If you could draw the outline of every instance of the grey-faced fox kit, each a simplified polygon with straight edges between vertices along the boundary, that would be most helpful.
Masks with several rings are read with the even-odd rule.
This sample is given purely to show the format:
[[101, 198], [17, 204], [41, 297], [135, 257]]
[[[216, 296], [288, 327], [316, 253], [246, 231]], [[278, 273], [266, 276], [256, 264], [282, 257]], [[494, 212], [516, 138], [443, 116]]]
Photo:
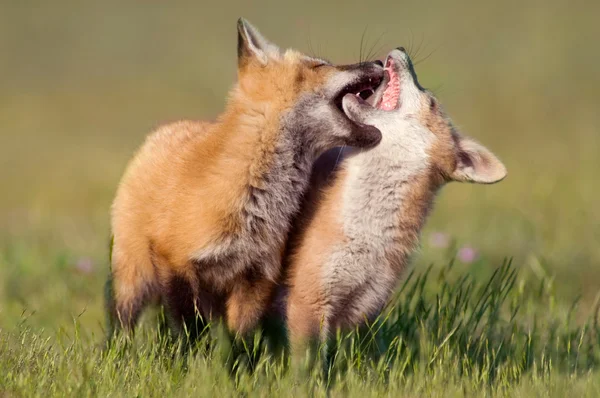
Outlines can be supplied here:
[[330, 150], [315, 163], [311, 186], [296, 230], [291, 239], [290, 254], [286, 261], [287, 279], [281, 293], [293, 350], [301, 348], [309, 341], [325, 341], [329, 334], [338, 328], [351, 328], [377, 316], [390, 297], [418, 244], [420, 232], [438, 190], [447, 182], [454, 181], [490, 184], [502, 180], [506, 174], [506, 168], [490, 151], [457, 131], [434, 96], [420, 86], [410, 59], [402, 47], [391, 52], [386, 60], [384, 81], [367, 103], [355, 95], [346, 95], [343, 99], [343, 107], [350, 118], [359, 123], [373, 125], [381, 130], [383, 137], [380, 145], [367, 151], [354, 148]]
[[340, 66], [290, 50], [283, 51], [268, 41], [250, 24], [240, 18], [238, 22], [238, 81], [230, 92], [226, 108], [216, 122], [182, 121], [160, 127], [150, 135], [128, 166], [119, 186], [112, 208], [111, 223], [114, 240], [107, 303], [110, 320], [110, 334], [120, 327], [133, 328], [143, 308], [150, 302], [161, 302], [175, 330], [181, 330], [188, 320], [193, 328], [198, 314], [203, 318], [224, 317], [231, 332], [246, 333], [255, 326], [269, 303], [280, 271], [285, 242], [293, 215], [298, 211], [302, 196], [308, 186], [313, 161], [324, 151], [340, 145], [372, 147], [378, 144], [382, 136], [378, 129], [349, 119], [342, 107], [342, 98], [347, 94], [371, 93], [383, 79], [383, 65], [374, 62]]

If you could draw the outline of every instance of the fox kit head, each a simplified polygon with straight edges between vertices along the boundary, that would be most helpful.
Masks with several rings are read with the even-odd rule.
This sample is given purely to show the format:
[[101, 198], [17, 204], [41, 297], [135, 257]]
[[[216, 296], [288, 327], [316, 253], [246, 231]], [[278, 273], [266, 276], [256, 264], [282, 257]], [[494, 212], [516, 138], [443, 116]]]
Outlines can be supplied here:
[[297, 143], [318, 153], [335, 146], [347, 145], [359, 147], [370, 147], [379, 143], [382, 135], [377, 128], [350, 120], [342, 109], [342, 98], [347, 94], [367, 96], [371, 94], [383, 79], [383, 69], [381, 63], [375, 62], [344, 66], [335, 66], [324, 60], [307, 56], [293, 50], [283, 51], [263, 37], [256, 29], [243, 19], [238, 20], [238, 87], [233, 93], [232, 101], [242, 106], [267, 123], [279, 123], [278, 127], [292, 132]]
[[346, 95], [343, 99], [343, 107], [346, 113], [358, 123], [371, 124], [380, 129], [383, 135], [382, 142], [377, 149], [403, 166], [403, 170], [417, 174], [422, 173], [429, 173], [437, 187], [448, 181], [456, 181], [489, 184], [502, 180], [506, 175], [506, 168], [496, 156], [479, 143], [459, 133], [442, 109], [436, 98], [419, 84], [412, 62], [402, 46], [389, 54], [386, 60], [384, 81], [372, 96], [368, 99], [369, 103], [354, 95]]

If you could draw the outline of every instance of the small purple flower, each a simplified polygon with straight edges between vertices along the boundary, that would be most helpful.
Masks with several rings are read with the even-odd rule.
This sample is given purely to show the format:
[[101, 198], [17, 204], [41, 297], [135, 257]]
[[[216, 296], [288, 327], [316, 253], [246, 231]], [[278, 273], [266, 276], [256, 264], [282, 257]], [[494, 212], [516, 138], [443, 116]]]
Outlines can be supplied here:
[[444, 248], [448, 248], [450, 244], [450, 238], [448, 234], [441, 232], [433, 232], [430, 236], [429, 242], [432, 247], [443, 249]]
[[94, 266], [93, 261], [89, 258], [81, 258], [76, 262], [75, 266], [76, 270], [80, 272], [85, 274], [89, 274], [93, 272]]
[[468, 264], [472, 263], [478, 258], [478, 254], [477, 250], [472, 247], [468, 246], [463, 246], [465, 247], [460, 248], [457, 254], [458, 259], [462, 262]]

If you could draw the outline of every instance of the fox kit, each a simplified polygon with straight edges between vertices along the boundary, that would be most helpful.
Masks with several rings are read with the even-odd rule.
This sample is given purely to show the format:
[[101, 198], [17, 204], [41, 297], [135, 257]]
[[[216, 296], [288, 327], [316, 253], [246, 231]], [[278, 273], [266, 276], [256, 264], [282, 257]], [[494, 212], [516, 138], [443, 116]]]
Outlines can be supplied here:
[[303, 348], [306, 342], [324, 341], [332, 331], [338, 328], [352, 328], [378, 315], [398, 282], [418, 243], [420, 231], [437, 192], [446, 182], [455, 181], [493, 184], [506, 176], [506, 169], [494, 155], [475, 141], [458, 133], [432, 94], [419, 85], [412, 63], [402, 47], [391, 52], [386, 60], [384, 81], [367, 103], [354, 95], [343, 96], [343, 108], [353, 121], [378, 127], [383, 135], [381, 144], [367, 151], [338, 148], [327, 152], [315, 164], [312, 182], [297, 230], [291, 240], [291, 250], [287, 262], [287, 285], [283, 289], [284, 303], [292, 349]]
[[285, 240], [310, 178], [312, 163], [324, 151], [340, 145], [373, 147], [381, 140], [379, 129], [349, 119], [341, 106], [344, 95], [372, 93], [383, 79], [383, 64], [374, 62], [337, 67], [324, 60], [313, 58], [292, 50], [281, 51], [242, 18], [238, 22], [238, 81], [231, 91], [226, 108], [215, 123], [183, 121], [161, 127], [149, 137], [128, 166], [119, 186], [112, 208], [112, 231], [114, 239], [107, 299], [110, 321], [110, 333], [121, 327], [132, 330], [142, 310], [150, 302], [161, 302], [176, 331], [197, 324], [196, 315], [206, 319], [224, 317], [231, 332], [244, 333], [254, 328], [268, 304], [280, 272]]

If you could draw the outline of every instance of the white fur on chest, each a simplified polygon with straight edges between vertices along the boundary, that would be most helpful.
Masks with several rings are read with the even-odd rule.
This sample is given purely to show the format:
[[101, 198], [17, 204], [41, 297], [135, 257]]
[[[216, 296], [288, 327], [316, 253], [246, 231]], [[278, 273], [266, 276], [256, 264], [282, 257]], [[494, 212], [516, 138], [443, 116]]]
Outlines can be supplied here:
[[397, 273], [390, 264], [389, 254], [397, 249], [399, 235], [403, 232], [400, 228], [400, 218], [402, 209], [416, 176], [425, 172], [428, 166], [426, 152], [413, 149], [426, 147], [421, 143], [407, 142], [395, 137], [385, 137], [377, 148], [353, 155], [344, 160], [347, 173], [344, 184], [339, 216], [343, 228], [344, 242], [332, 250], [323, 269], [326, 291], [332, 302], [348, 299], [348, 296], [360, 291], [359, 303], [354, 303], [353, 308], [357, 316], [368, 315], [382, 307], [395, 287], [398, 279]]

